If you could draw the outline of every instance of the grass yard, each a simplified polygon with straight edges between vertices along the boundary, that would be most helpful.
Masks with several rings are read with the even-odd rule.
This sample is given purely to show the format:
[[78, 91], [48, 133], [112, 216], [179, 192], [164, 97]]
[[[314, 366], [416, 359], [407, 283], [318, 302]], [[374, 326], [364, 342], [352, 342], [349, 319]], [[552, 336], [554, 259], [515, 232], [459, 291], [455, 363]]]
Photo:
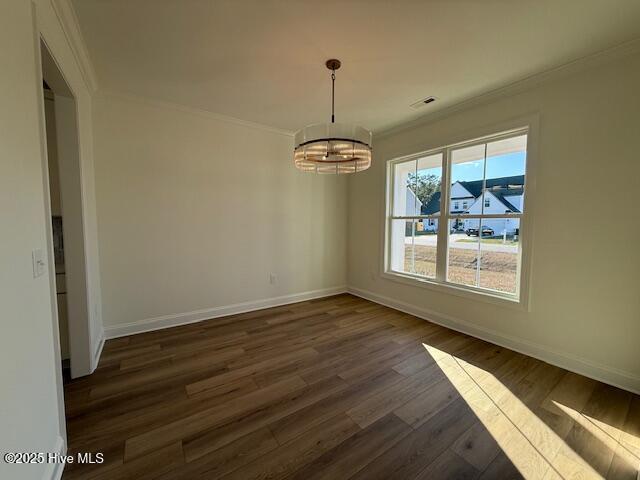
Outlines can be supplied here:
[[[480, 264], [479, 286], [476, 282], [477, 251], [473, 250], [452, 248], [449, 253], [449, 281], [466, 285], [478, 286], [509, 293], [515, 293], [517, 273], [517, 255], [512, 253], [496, 252], [482, 252]], [[436, 246], [429, 246], [415, 245], [415, 270], [411, 270], [412, 258], [411, 248], [405, 249], [405, 271], [427, 276], [435, 277], [436, 265]]]

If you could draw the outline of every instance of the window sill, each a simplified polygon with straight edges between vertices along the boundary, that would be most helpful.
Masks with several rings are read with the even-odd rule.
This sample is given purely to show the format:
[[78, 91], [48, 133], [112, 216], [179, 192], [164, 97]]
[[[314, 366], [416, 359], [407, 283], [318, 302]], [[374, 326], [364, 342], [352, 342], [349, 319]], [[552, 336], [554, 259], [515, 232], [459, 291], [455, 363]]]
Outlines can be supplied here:
[[424, 288], [443, 293], [469, 299], [475, 301], [479, 301], [513, 309], [521, 311], [528, 311], [527, 304], [521, 293], [520, 298], [506, 294], [502, 295], [499, 293], [451, 283], [447, 282], [441, 282], [434, 280], [409, 274], [392, 271], [385, 271], [380, 275], [384, 278], [399, 283], [416, 287]]

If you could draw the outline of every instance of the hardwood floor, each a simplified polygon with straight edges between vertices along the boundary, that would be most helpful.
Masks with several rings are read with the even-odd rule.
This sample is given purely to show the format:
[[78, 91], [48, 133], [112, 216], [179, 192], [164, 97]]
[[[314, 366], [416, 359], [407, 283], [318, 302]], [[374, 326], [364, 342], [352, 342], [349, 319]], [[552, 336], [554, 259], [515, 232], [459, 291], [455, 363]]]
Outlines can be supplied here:
[[107, 341], [99, 368], [92, 376], [68, 382], [65, 388], [68, 424], [69, 452], [103, 452], [106, 461], [99, 465], [68, 465], [64, 479], [314, 479], [511, 479], [606, 478], [635, 480], [640, 458], [640, 397], [354, 296], [341, 295]]

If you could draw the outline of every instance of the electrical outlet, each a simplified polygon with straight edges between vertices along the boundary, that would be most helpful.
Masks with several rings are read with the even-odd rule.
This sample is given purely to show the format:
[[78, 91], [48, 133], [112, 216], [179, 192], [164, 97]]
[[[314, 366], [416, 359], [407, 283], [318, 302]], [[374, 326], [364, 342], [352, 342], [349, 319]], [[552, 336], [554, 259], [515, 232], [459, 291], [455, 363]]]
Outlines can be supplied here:
[[32, 251], [33, 274], [34, 278], [36, 278], [44, 274], [46, 270], [46, 264], [44, 260], [44, 255], [42, 249], [36, 249]]
[[277, 275], [275, 273], [271, 273], [269, 276], [269, 280], [270, 284], [275, 285], [277, 282]]

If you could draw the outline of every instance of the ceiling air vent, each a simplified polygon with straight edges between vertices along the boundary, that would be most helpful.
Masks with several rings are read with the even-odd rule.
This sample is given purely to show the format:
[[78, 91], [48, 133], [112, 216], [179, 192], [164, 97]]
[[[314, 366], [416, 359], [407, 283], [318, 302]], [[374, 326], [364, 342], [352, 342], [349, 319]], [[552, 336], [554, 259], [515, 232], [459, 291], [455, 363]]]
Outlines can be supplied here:
[[436, 97], [431, 96], [414, 103], [409, 106], [414, 109], [419, 109], [426, 106], [427, 105], [433, 103], [436, 99]]

